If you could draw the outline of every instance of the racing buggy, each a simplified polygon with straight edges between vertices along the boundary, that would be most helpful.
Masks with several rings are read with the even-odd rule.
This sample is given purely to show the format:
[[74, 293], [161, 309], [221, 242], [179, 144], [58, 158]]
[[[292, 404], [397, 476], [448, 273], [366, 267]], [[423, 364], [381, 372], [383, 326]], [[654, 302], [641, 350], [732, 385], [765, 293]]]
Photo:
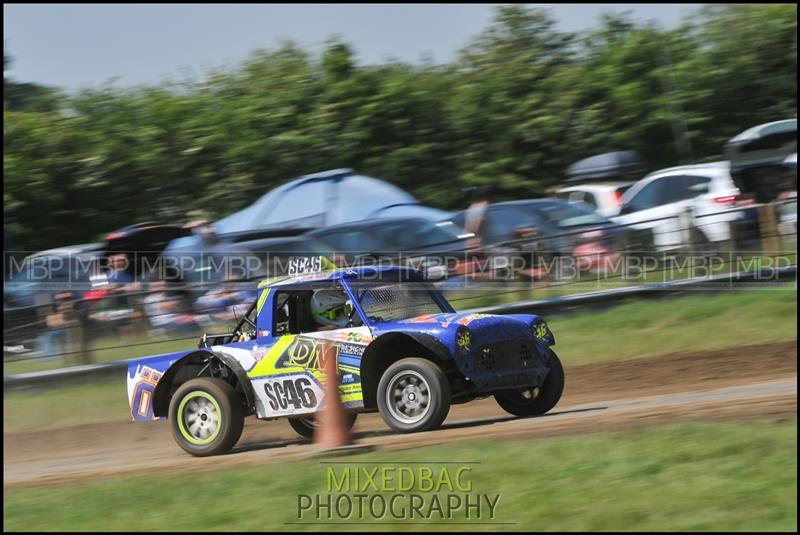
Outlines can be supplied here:
[[497, 315], [457, 313], [421, 271], [393, 266], [373, 266], [288, 275], [259, 283], [255, 302], [230, 333], [203, 335], [197, 349], [131, 360], [128, 371], [128, 394], [133, 420], [168, 419], [176, 442], [187, 452], [198, 457], [228, 452], [239, 441], [247, 415], [266, 420], [285, 418], [302, 437], [313, 436], [316, 415], [324, 406], [325, 359], [334, 357], [341, 400], [351, 428], [359, 412], [378, 412], [391, 429], [404, 433], [431, 430], [443, 423], [452, 405], [493, 395], [503, 410], [518, 416], [542, 415], [552, 409], [560, 399], [564, 385], [564, 370], [553, 349], [554, 337], [544, 320], [537, 315]]

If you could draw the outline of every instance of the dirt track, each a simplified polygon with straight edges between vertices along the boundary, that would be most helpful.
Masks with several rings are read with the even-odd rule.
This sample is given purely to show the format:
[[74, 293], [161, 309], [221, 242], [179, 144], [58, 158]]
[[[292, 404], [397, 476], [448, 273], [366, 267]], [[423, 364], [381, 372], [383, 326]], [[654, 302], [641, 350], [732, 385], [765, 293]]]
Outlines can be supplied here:
[[[489, 439], [518, 439], [650, 425], [683, 419], [738, 419], [754, 417], [795, 417], [797, 409], [797, 340], [790, 342], [567, 367], [565, 395], [554, 411], [541, 418], [521, 419], [510, 417], [491, 399], [453, 407], [443, 429], [411, 435], [399, 435], [389, 432], [377, 414], [361, 415], [355, 428], [357, 443], [374, 445], [383, 450], [408, 448], [474, 438]], [[198, 459], [185, 454], [173, 441], [165, 422], [140, 423], [114, 422], [49, 430], [46, 436], [36, 432], [4, 433], [4, 489], [21, 485], [44, 485], [123, 474], [214, 469], [235, 465], [255, 465], [299, 458], [313, 451], [313, 446], [297, 437], [285, 421], [264, 422], [248, 419], [242, 439], [232, 454], [214, 458]]]

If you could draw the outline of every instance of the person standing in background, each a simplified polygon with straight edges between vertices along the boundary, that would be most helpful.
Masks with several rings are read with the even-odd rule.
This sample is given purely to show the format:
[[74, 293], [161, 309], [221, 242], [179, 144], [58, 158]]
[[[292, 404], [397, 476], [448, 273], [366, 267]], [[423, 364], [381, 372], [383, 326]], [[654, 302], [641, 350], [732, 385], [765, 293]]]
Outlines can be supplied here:
[[68, 350], [69, 336], [69, 329], [77, 324], [74, 315], [74, 307], [71, 301], [73, 296], [71, 292], [67, 291], [56, 294], [55, 301], [51, 309], [45, 318], [45, 330], [40, 334], [39, 341], [44, 360], [54, 360], [60, 358]]

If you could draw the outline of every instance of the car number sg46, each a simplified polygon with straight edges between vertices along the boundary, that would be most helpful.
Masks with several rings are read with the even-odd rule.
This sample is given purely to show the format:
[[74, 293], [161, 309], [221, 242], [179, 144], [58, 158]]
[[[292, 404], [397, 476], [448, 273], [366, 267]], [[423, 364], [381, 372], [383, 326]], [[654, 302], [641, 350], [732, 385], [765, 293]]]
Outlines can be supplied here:
[[324, 392], [317, 381], [305, 374], [298, 374], [266, 379], [261, 382], [261, 386], [255, 390], [261, 398], [268, 414], [278, 416], [314, 412], [319, 407], [324, 396]]

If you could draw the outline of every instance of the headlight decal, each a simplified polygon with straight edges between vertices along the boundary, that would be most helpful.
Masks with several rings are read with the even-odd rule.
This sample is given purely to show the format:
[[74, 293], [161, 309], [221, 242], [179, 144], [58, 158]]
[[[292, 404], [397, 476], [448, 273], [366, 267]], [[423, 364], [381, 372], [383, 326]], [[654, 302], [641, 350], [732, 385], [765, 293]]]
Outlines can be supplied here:
[[463, 327], [457, 331], [456, 336], [456, 346], [458, 350], [465, 354], [471, 352], [471, 333], [467, 328]]
[[535, 339], [539, 342], [544, 342], [550, 345], [554, 345], [555, 343], [554, 335], [552, 333], [544, 320], [540, 319], [532, 323], [532, 328]]

